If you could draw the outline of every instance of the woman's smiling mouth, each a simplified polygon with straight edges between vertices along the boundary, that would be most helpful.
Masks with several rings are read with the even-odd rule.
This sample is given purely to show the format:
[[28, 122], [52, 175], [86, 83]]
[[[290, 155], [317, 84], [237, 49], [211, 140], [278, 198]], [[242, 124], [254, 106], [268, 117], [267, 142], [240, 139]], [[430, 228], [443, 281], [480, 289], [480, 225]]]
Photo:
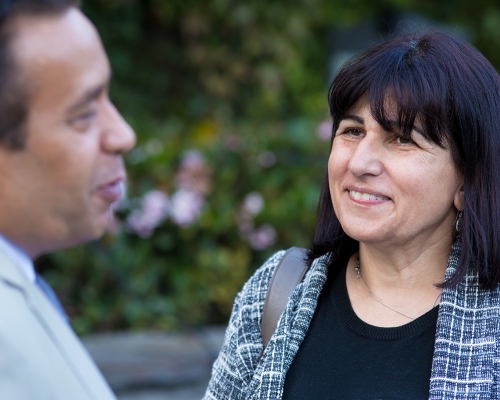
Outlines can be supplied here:
[[354, 200], [369, 201], [382, 201], [389, 200], [389, 198], [384, 196], [381, 196], [369, 193], [356, 191], [354, 190], [348, 190], [349, 192], [350, 197], [354, 199]]

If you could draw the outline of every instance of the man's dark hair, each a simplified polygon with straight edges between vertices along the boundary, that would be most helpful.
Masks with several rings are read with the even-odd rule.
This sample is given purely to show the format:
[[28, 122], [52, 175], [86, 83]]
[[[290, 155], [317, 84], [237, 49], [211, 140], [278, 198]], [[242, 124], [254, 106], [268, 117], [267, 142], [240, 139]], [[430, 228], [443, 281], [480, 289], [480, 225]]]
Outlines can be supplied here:
[[28, 89], [21, 81], [19, 72], [20, 68], [16, 66], [11, 45], [12, 39], [16, 32], [11, 29], [11, 22], [19, 17], [27, 16], [31, 17], [61, 14], [70, 8], [79, 6], [79, 0], [0, 0], [0, 144], [14, 150], [20, 150], [24, 148], [26, 139], [25, 124], [28, 112]]
[[[409, 136], [417, 118], [426, 138], [444, 148], [450, 148], [455, 166], [463, 174], [464, 203], [460, 237], [462, 247], [459, 264], [454, 275], [444, 283], [442, 287], [453, 287], [464, 277], [469, 267], [478, 272], [480, 285], [485, 289], [495, 289], [500, 281], [500, 77], [494, 68], [479, 51], [469, 44], [445, 33], [433, 32], [420, 35], [412, 35], [392, 39], [364, 52], [347, 63], [335, 78], [330, 88], [328, 101], [333, 122], [333, 134], [337, 130], [341, 120], [362, 96], [367, 96], [374, 119], [387, 131], [397, 130]], [[327, 171], [321, 193], [315, 237], [309, 251], [309, 262], [324, 254], [338, 254], [340, 246], [346, 246], [354, 252], [359, 244], [345, 234], [332, 206]], [[393, 114], [386, 108], [396, 106], [396, 123], [393, 122]]]

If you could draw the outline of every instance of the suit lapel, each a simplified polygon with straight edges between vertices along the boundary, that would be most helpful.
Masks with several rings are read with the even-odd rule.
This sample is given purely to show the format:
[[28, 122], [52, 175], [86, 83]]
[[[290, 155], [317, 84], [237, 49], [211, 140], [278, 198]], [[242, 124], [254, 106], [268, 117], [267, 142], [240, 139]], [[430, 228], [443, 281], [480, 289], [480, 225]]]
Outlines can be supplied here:
[[41, 290], [34, 284], [28, 281], [18, 268], [3, 252], [0, 252], [0, 278], [10, 285], [23, 292], [26, 301], [34, 316], [43, 328], [65, 360], [67, 364], [88, 394], [91, 399], [116, 399], [101, 374], [83, 346], [80, 341], [67, 323]]

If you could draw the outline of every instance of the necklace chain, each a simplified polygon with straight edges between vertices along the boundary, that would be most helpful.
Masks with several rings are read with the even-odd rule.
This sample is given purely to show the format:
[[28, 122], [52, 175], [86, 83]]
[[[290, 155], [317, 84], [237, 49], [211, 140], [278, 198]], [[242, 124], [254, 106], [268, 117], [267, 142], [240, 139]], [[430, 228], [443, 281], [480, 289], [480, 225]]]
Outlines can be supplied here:
[[[355, 269], [357, 273], [357, 279], [361, 278], [367, 290], [371, 296], [373, 298], [378, 302], [387, 308], [414, 321], [417, 318], [406, 314], [392, 307], [384, 302], [380, 299], [375, 296], [368, 286], [364, 278], [361, 273], [359, 257], [356, 257], [356, 264]], [[429, 311], [433, 309], [435, 306], [438, 300], [441, 295], [441, 291], [436, 298], [432, 306]]]

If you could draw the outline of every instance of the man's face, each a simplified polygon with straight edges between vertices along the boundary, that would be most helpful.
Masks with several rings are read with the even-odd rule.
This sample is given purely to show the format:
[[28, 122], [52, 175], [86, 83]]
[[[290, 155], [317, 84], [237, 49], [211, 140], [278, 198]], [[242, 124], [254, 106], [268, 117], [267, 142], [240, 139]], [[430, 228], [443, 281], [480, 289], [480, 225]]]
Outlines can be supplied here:
[[135, 145], [135, 134], [108, 99], [108, 85], [110, 78], [110, 66], [98, 35], [94, 27], [79, 10], [73, 8], [60, 16], [22, 17], [14, 22], [12, 48], [18, 74], [28, 91], [28, 115], [26, 123], [26, 145], [24, 150], [12, 151], [0, 145], [0, 232], [23, 248], [33, 257], [43, 253], [95, 239], [103, 234], [109, 223], [111, 205], [121, 196], [126, 175], [122, 155]]

